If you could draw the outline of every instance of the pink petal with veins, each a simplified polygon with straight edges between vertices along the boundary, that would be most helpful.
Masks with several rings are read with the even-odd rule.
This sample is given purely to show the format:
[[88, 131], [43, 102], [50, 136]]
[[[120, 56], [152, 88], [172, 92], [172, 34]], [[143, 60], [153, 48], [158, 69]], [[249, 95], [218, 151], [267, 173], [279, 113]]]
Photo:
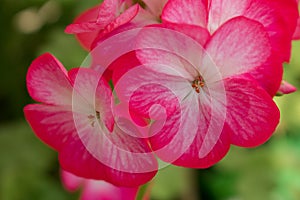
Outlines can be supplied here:
[[[259, 23], [249, 19], [242, 17], [238, 17], [228, 21], [219, 28], [212, 36], [210, 40], [206, 45], [206, 49], [208, 54], [212, 59], [214, 63], [218, 66], [223, 77], [224, 78], [248, 72], [256, 68], [265, 63], [271, 54], [271, 47], [269, 41], [268, 36], [263, 26]], [[209, 58], [204, 58], [204, 63], [206, 59], [211, 59]], [[268, 73], [267, 71], [264, 73]]]
[[231, 137], [231, 142], [232, 144], [244, 147], [255, 147], [262, 144], [268, 140], [271, 136], [275, 130], [279, 122], [280, 114], [278, 109], [276, 105], [270, 96], [261, 87], [257, 85], [253, 79], [245, 77], [233, 77], [226, 80], [225, 81], [227, 100], [227, 105], [228, 111], [226, 117], [226, 122], [231, 129], [232, 132]]
[[206, 28], [208, 18], [207, 9], [207, 0], [169, 0], [165, 6], [162, 13], [162, 18], [163, 22], [167, 22], [183, 24], [195, 25], [200, 26], [204, 28]]
[[31, 97], [37, 101], [44, 102], [48, 104], [63, 105], [70, 105], [71, 100], [72, 96], [72, 87], [69, 79], [67, 76], [67, 72], [59, 61], [50, 54], [48, 53], [42, 55], [33, 61], [30, 66], [27, 75], [26, 80], [28, 91]]

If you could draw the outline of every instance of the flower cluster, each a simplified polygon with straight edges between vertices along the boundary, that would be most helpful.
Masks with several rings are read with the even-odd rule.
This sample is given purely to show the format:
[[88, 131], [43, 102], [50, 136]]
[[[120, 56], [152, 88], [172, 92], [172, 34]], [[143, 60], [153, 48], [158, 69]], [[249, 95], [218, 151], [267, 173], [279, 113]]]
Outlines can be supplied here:
[[47, 53], [42, 55], [32, 62], [27, 75], [27, 89], [32, 98], [41, 103], [28, 105], [24, 109], [25, 117], [38, 137], [59, 152], [59, 160], [62, 168], [80, 177], [107, 181], [118, 186], [136, 187], [151, 180], [159, 169], [169, 164], [192, 168], [207, 168], [222, 160], [232, 144], [242, 147], [255, 147], [264, 143], [270, 138], [279, 122], [280, 113], [272, 98], [277, 94], [284, 94], [294, 92], [296, 88], [282, 80], [283, 69], [282, 64], [290, 60], [292, 40], [299, 38], [299, 21], [298, 2], [294, 0], [133, 0], [104, 0], [101, 4], [82, 13], [65, 31], [75, 35], [82, 46], [89, 51], [89, 61], [83, 63], [81, 67], [66, 71], [62, 64], [53, 56]]

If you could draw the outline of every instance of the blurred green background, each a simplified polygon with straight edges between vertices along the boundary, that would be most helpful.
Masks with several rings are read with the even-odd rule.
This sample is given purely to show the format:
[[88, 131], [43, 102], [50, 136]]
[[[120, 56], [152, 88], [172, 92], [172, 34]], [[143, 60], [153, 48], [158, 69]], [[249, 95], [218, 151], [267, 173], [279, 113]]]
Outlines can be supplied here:
[[[32, 60], [44, 52], [51, 52], [68, 68], [79, 66], [87, 54], [78, 44], [73, 36], [64, 33], [64, 29], [74, 18], [78, 13], [98, 3], [98, 0], [91, 0], [85, 1], [81, 0], [0, 0], [0, 22], [1, 26], [0, 37], [0, 57], [1, 61], [0, 74], [0, 104], [1, 108], [0, 123], [0, 200], [74, 200], [79, 198], [79, 192], [69, 193], [65, 191], [60, 182], [57, 155], [54, 151], [37, 139], [24, 119], [22, 110], [25, 105], [33, 102], [27, 94], [25, 83], [26, 72]], [[212, 200], [295, 200], [300, 199], [300, 92], [275, 98], [282, 115], [280, 124], [275, 134], [266, 144], [254, 149], [231, 148], [229, 154], [219, 163], [210, 169], [200, 170], [193, 170], [176, 167], [169, 167], [161, 170], [154, 180], [150, 199], [157, 200], [171, 200], [176, 199], [191, 200], [195, 199]], [[285, 66], [285, 79], [300, 88], [300, 41], [295, 41], [293, 45], [293, 56], [290, 64]]]

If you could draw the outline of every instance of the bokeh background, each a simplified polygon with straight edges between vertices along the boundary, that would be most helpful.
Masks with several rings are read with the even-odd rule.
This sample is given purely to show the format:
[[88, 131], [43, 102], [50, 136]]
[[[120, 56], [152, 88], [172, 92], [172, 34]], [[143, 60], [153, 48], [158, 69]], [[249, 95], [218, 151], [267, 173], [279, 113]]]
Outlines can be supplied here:
[[[57, 153], [37, 139], [26, 122], [23, 115], [23, 106], [33, 102], [27, 94], [25, 82], [26, 72], [32, 60], [42, 53], [50, 52], [56, 56], [67, 68], [78, 67], [85, 58], [87, 54], [79, 45], [73, 36], [64, 33], [64, 29], [74, 18], [78, 14], [85, 9], [97, 4], [99, 0], [0, 0], [0, 59], [1, 63], [0, 72], [0, 200], [73, 200], [78, 199], [80, 192], [70, 193], [65, 191], [60, 181]], [[274, 98], [281, 110], [281, 122], [274, 136], [265, 144], [260, 147], [252, 149], [245, 149], [233, 147], [225, 158], [218, 164], [208, 169], [200, 170], [193, 170], [176, 167], [169, 167], [160, 171], [152, 183], [151, 199], [156, 200], [194, 200], [295, 200], [300, 199], [300, 91], [293, 94]], [[293, 46], [293, 53], [291, 63], [285, 65], [285, 79], [300, 88], [300, 41], [294, 41]]]

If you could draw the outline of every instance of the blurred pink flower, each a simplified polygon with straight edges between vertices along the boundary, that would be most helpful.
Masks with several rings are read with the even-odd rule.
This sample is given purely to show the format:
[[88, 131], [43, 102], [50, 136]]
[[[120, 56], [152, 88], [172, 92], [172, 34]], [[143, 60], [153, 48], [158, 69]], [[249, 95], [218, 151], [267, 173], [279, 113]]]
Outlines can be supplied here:
[[72, 192], [76, 190], [82, 188], [80, 200], [135, 200], [138, 191], [138, 187], [129, 188], [121, 187], [117, 187], [107, 182], [99, 180], [85, 179], [77, 176], [73, 174], [63, 170], [61, 172], [61, 176], [62, 182], [65, 188], [70, 191]]

